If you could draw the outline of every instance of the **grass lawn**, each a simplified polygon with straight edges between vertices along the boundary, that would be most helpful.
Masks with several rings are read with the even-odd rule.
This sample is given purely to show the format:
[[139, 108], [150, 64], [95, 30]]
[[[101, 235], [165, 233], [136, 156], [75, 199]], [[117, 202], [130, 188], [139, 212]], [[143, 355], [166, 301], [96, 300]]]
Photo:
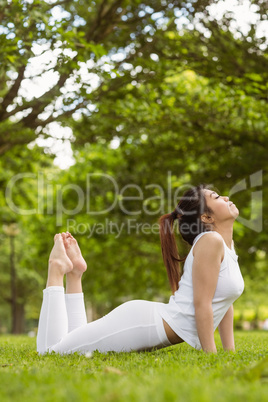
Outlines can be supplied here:
[[255, 402], [268, 401], [268, 332], [251, 332], [236, 332], [235, 336], [237, 349], [235, 353], [224, 352], [221, 347], [219, 337], [216, 333], [217, 355], [207, 355], [192, 348], [186, 344], [179, 345], [156, 351], [139, 353], [110, 353], [105, 355], [97, 352], [90, 358], [78, 354], [62, 356], [56, 354], [39, 356], [35, 350], [35, 339], [24, 336], [0, 336], [0, 401], [27, 401], [31, 402], [40, 401], [137, 401], [141, 402], [176, 401], [209, 402], [232, 401]]

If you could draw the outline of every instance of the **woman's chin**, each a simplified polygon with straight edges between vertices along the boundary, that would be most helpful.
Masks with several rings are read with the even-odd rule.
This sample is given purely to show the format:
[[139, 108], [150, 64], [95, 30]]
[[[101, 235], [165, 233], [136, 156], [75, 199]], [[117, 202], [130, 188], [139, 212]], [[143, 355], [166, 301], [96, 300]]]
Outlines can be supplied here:
[[231, 214], [235, 220], [239, 215], [239, 211], [235, 204], [232, 204], [232, 208], [233, 207], [231, 211]]
[[233, 216], [234, 214], [235, 220], [239, 215], [239, 211], [237, 207], [236, 210], [235, 209]]

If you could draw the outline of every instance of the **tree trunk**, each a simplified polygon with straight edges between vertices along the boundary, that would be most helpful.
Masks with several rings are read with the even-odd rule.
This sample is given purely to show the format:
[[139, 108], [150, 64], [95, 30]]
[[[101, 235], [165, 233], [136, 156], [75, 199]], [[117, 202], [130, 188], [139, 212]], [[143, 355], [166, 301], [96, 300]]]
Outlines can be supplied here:
[[11, 330], [12, 334], [16, 334], [17, 325], [16, 321], [17, 311], [17, 298], [16, 279], [15, 258], [15, 237], [11, 235], [10, 238], [10, 281], [11, 301], [11, 309], [12, 325]]
[[25, 329], [25, 313], [24, 304], [18, 304], [17, 302], [15, 309], [15, 316], [13, 317], [12, 324], [12, 333], [15, 334], [19, 334], [24, 333]]
[[15, 261], [15, 238], [16, 234], [15, 230], [11, 228], [9, 232], [10, 244], [10, 287], [11, 319], [11, 334], [20, 334], [24, 332], [25, 328], [25, 313], [24, 304], [21, 304], [18, 299], [17, 285], [17, 281]]

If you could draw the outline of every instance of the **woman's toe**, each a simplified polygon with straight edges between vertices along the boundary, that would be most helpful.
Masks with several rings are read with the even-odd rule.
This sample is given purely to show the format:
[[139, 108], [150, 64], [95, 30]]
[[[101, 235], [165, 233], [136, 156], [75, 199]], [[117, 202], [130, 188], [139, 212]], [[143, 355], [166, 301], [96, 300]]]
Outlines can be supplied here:
[[54, 238], [54, 242], [60, 238], [62, 236], [59, 234], [55, 234]]

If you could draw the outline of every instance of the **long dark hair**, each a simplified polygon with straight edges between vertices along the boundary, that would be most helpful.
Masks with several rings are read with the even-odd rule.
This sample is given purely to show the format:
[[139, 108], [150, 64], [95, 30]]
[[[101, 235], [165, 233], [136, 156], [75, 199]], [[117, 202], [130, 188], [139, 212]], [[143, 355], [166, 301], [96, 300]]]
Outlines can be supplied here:
[[182, 258], [179, 255], [174, 232], [174, 221], [178, 219], [179, 231], [181, 236], [189, 245], [193, 245], [194, 240], [197, 235], [205, 231], [212, 230], [202, 222], [201, 215], [205, 213], [209, 215], [213, 212], [207, 205], [205, 196], [203, 190], [210, 187], [204, 185], [200, 185], [191, 188], [184, 193], [174, 211], [173, 211], [160, 217], [159, 222], [160, 226], [159, 230], [163, 260], [166, 267], [171, 289], [173, 293], [178, 289], [178, 285], [181, 275], [181, 263], [185, 261], [186, 257]]

